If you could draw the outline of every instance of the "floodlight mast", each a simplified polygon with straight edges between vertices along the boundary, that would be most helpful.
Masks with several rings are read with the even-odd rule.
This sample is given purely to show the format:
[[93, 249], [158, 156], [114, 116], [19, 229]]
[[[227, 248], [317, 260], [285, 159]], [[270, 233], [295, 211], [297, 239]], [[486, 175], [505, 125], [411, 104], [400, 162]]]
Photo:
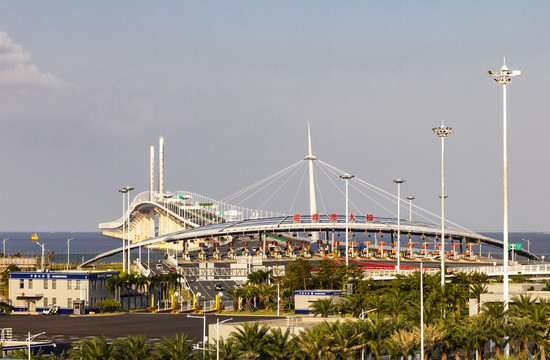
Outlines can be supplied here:
[[445, 127], [443, 123], [440, 127], [434, 127], [432, 130], [437, 136], [441, 138], [442, 142], [441, 151], [441, 213], [441, 248], [440, 252], [441, 260], [441, 283], [442, 289], [445, 285], [445, 252], [444, 248], [445, 232], [445, 210], [445, 194], [444, 171], [444, 141], [446, 137], [452, 133], [452, 127]]
[[[489, 75], [498, 83], [503, 85], [503, 200], [503, 265], [504, 269], [503, 290], [503, 298], [505, 310], [508, 310], [509, 296], [508, 258], [509, 257], [508, 250], [508, 183], [507, 146], [507, 106], [506, 85], [511, 82], [511, 76], [521, 76], [521, 71], [517, 70], [510, 71], [505, 64], [505, 57], [504, 59], [504, 63], [499, 72], [488, 71]], [[505, 354], [507, 355], [509, 350], [509, 346], [505, 346]]]

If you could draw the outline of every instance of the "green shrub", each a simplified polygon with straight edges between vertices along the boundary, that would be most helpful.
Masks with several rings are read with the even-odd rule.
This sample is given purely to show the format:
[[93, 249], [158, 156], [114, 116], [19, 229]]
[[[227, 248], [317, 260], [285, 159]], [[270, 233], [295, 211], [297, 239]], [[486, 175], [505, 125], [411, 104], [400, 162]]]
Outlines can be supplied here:
[[112, 299], [108, 299], [106, 300], [101, 300], [96, 302], [95, 305], [98, 309], [100, 313], [107, 312], [112, 312], [117, 311], [120, 309], [121, 305], [118, 301]]

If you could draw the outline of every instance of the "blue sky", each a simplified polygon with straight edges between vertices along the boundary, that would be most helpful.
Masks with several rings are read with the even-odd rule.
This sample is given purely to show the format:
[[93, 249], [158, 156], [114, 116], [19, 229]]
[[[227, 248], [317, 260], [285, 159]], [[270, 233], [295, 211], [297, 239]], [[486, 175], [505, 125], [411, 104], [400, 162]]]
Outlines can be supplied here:
[[[515, 2], [511, 1], [345, 1], [168, 1], [157, 3], [138, 1], [50, 1], [46, 2], [4, 1], [0, 13], [0, 121], [3, 135], [0, 143], [1, 183], [0, 231], [94, 231], [98, 223], [116, 219], [120, 213], [119, 186], [131, 185], [140, 191], [148, 190], [149, 145], [157, 146], [159, 135], [166, 138], [166, 189], [192, 191], [221, 199], [304, 157], [307, 123], [311, 120], [314, 152], [321, 159], [389, 191], [395, 191], [392, 179], [399, 177], [406, 179], [401, 192], [415, 195], [417, 205], [439, 212], [440, 141], [430, 129], [443, 121], [455, 130], [446, 143], [447, 217], [474, 230], [500, 230], [502, 226], [502, 90], [485, 72], [501, 68], [504, 55], [510, 68], [524, 71], [508, 88], [509, 118], [510, 229], [515, 230], [547, 230], [548, 199], [544, 182], [550, 175], [547, 152], [549, 80], [545, 67], [550, 62], [548, 13], [550, 6], [546, 1]], [[343, 209], [341, 195], [328, 192], [334, 212]], [[289, 200], [282, 198], [271, 206], [286, 212]]]

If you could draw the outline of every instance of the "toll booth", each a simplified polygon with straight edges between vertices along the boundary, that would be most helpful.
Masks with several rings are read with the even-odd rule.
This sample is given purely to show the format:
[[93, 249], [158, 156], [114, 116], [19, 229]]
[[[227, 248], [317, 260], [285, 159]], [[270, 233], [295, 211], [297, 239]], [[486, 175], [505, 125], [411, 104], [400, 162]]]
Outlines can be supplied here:
[[282, 258], [282, 253], [280, 249], [275, 249], [274, 254], [275, 258], [280, 259]]
[[244, 255], [247, 259], [250, 255], [250, 250], [247, 248], [243, 250], [243, 257]]
[[234, 250], [232, 249], [231, 248], [228, 252], [228, 258], [232, 260], [235, 260], [236, 258], [236, 254]]
[[324, 257], [326, 256], [326, 250], [324, 248], [320, 247], [319, 248], [318, 252], [319, 256]]
[[182, 258], [186, 261], [190, 261], [190, 254], [186, 251], [182, 254]]
[[85, 300], [74, 300], [73, 303], [73, 314], [76, 315], [85, 315], [86, 313], [85, 304]]
[[205, 252], [201, 250], [199, 253], [199, 260], [205, 261], [206, 259], [206, 254]]
[[217, 248], [214, 252], [214, 259], [217, 260], [221, 260], [222, 258], [222, 256], [219, 250]]

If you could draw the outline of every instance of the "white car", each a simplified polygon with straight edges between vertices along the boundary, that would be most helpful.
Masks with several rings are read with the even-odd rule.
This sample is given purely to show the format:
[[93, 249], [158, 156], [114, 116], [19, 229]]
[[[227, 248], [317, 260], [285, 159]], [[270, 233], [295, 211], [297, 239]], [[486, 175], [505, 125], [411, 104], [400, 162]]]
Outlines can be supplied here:
[[53, 305], [51, 305], [45, 308], [44, 307], [43, 314], [48, 315], [54, 315], [59, 314], [59, 306], [55, 304]]

